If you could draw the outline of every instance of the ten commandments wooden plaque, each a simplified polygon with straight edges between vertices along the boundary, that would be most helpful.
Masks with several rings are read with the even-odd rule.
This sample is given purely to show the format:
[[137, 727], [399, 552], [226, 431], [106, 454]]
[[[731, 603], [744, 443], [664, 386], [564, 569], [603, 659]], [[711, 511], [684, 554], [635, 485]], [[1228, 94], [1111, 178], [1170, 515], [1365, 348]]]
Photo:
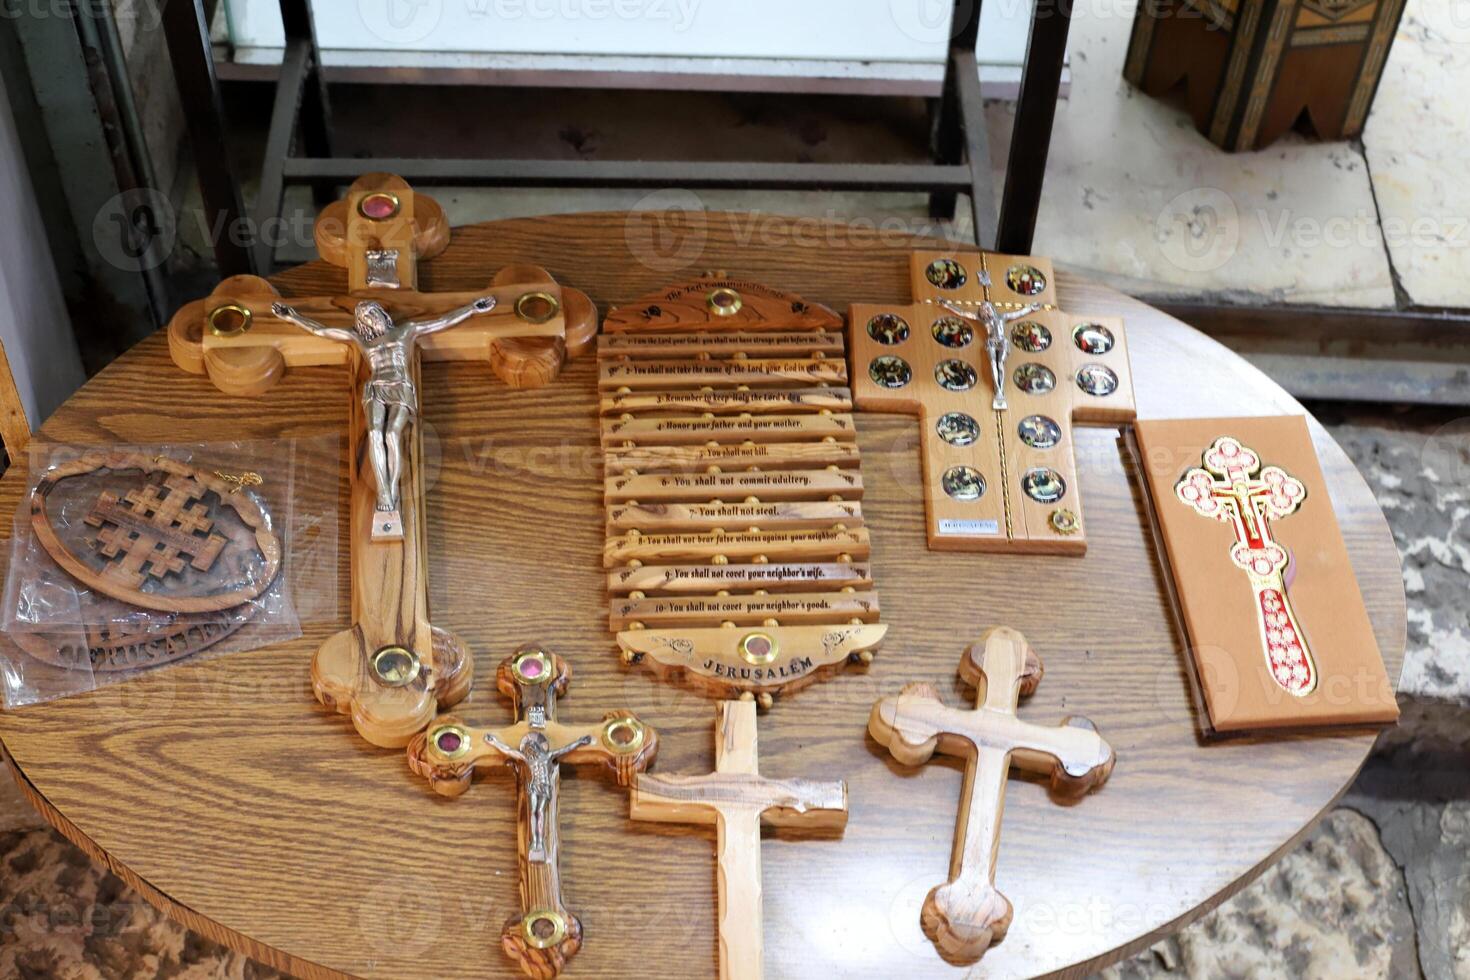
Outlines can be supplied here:
[[1121, 425], [1131, 421], [1135, 414], [1125, 332], [1120, 318], [1079, 316], [1057, 309], [1053, 269], [1046, 259], [988, 253], [923, 251], [910, 256], [912, 303], [906, 306], [852, 305], [850, 319], [853, 400], [860, 410], [914, 415], [919, 418], [928, 543], [935, 550], [1083, 554], [1087, 539], [1072, 434], [1073, 424]]
[[862, 509], [863, 486], [840, 318], [830, 310], [759, 284], [716, 275], [667, 289], [610, 312], [599, 345], [599, 386], [608, 532], [604, 552], [613, 627], [627, 663], [642, 663], [719, 695], [753, 693], [761, 705], [852, 662], [867, 663], [884, 634], [868, 562], [871, 544]]

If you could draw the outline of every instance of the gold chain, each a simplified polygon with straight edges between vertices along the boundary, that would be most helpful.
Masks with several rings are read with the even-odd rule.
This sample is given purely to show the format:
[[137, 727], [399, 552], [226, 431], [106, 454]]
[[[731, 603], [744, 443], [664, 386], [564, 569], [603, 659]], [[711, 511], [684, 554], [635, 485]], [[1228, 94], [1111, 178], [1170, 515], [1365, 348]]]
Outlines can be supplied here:
[[239, 474], [232, 474], [214, 470], [214, 475], [218, 478], [232, 486], [232, 493], [237, 492], [248, 486], [259, 486], [263, 484], [263, 477], [255, 471], [246, 471]]
[[1014, 538], [1011, 489], [1006, 451], [1006, 434], [1003, 427], [1005, 410], [995, 409], [996, 436], [1000, 470], [1000, 476], [1006, 534], [1008, 539]]

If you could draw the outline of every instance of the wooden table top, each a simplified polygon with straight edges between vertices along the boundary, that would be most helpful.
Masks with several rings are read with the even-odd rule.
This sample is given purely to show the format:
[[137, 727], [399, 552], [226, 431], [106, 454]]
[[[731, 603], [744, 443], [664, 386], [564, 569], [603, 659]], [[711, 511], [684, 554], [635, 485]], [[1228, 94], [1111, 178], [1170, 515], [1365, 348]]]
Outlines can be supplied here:
[[[1049, 801], [1044, 783], [1016, 776], [1009, 787], [996, 880], [1017, 910], [1009, 937], [985, 956], [976, 975], [1078, 974], [1116, 961], [1213, 907], [1288, 850], [1350, 783], [1374, 741], [1370, 734], [1338, 733], [1202, 742], [1136, 481], [1130, 480], [1116, 429], [1080, 429], [1076, 441], [1091, 542], [1085, 559], [948, 554], [926, 551], [914, 420], [863, 414], [860, 425], [875, 578], [890, 636], [868, 673], [846, 673], [781, 701], [759, 724], [763, 773], [848, 780], [851, 818], [842, 840], [768, 837], [763, 846], [767, 975], [958, 976], [921, 933], [918, 910], [928, 889], [946, 879], [963, 767], [953, 759], [904, 772], [865, 732], [870, 704], [909, 681], [931, 680], [951, 704], [970, 703], [955, 677], [962, 648], [994, 623], [1020, 628], [1046, 663], [1046, 679], [1021, 716], [1050, 723], [1072, 713], [1089, 716], [1117, 750], [1117, 770], [1102, 791], [1067, 809]], [[189, 927], [303, 977], [467, 978], [510, 974], [497, 938], [517, 892], [514, 784], [506, 775], [484, 778], [459, 800], [439, 798], [407, 770], [402, 752], [372, 749], [310, 695], [312, 651], [346, 621], [346, 467], [341, 470], [340, 621], [306, 623], [299, 641], [175, 667], [90, 694], [0, 715], [0, 732], [26, 790], [53, 823]], [[480, 364], [426, 364], [422, 405], [439, 461], [428, 490], [431, 614], [475, 651], [477, 689], [459, 712], [474, 724], [507, 723], [510, 709], [493, 689], [493, 666], [519, 642], [541, 638], [574, 666], [563, 719], [588, 720], [628, 707], [662, 732], [657, 772], [709, 772], [715, 703], [621, 665], [608, 630], [601, 558], [604, 529], [592, 362], [582, 360], [540, 391], [508, 391]], [[458, 229], [447, 253], [425, 264], [423, 289], [476, 289], [505, 263], [532, 261], [592, 295], [602, 309], [705, 270], [722, 268], [830, 305], [907, 301], [907, 250], [922, 242], [903, 234], [803, 218], [711, 212], [664, 224], [637, 212], [511, 220]], [[568, 904], [583, 920], [586, 939], [567, 976], [712, 975], [717, 967], [713, 829], [629, 822], [627, 795], [604, 779], [568, 772], [563, 777], [563, 868]], [[172, 365], [160, 332], [88, 382], [42, 429], [40, 439], [89, 443], [282, 438], [344, 431], [350, 399], [343, 370], [298, 369], [263, 400], [227, 397]], [[1192, 329], [1119, 293], [1059, 275], [1063, 309], [1126, 317], [1140, 418], [1300, 413], [1302, 407], [1248, 363]], [[1341, 448], [1313, 421], [1318, 451], [1390, 676], [1399, 676], [1405, 642], [1405, 602], [1397, 553], [1381, 511]], [[276, 277], [287, 294], [342, 288], [341, 270], [315, 262]], [[0, 481], [0, 507], [15, 507], [27, 475], [18, 466]]]

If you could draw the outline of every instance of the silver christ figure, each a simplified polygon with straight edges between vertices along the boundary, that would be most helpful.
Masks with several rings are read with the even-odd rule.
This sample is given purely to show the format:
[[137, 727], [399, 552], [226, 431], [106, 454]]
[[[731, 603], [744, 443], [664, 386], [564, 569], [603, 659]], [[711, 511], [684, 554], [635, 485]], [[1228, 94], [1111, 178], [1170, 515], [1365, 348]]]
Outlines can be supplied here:
[[1005, 411], [1008, 407], [1005, 395], [1005, 370], [1010, 348], [1007, 326], [1010, 322], [1035, 312], [1039, 307], [1033, 304], [1005, 314], [1000, 313], [990, 301], [981, 302], [975, 312], [941, 299], [941, 304], [952, 313], [982, 325], [987, 329], [985, 345], [989, 357], [994, 387], [993, 410]]
[[303, 315], [285, 303], [273, 303], [272, 314], [323, 338], [355, 345], [367, 362], [370, 372], [361, 395], [367, 425], [368, 451], [376, 483], [377, 511], [392, 514], [399, 510], [404, 430], [417, 413], [418, 403], [411, 367], [417, 338], [454, 326], [475, 315], [490, 312], [497, 304], [494, 296], [486, 296], [439, 316], [397, 324], [377, 301], [365, 300], [355, 304], [353, 330], [328, 326]]
[[556, 774], [555, 769], [562, 757], [592, 742], [592, 737], [586, 735], [556, 750], [551, 750], [549, 740], [540, 731], [531, 730], [522, 739], [520, 751], [511, 747], [493, 733], [485, 733], [485, 741], [509, 759], [523, 767], [530, 819], [530, 835], [527, 858], [532, 861], [547, 861], [546, 811], [553, 795], [553, 780]]

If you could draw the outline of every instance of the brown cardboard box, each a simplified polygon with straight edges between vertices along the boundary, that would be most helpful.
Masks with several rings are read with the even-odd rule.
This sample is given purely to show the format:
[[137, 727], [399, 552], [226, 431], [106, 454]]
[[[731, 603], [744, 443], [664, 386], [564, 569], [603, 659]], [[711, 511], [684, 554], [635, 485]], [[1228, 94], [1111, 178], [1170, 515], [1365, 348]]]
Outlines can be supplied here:
[[[1277, 417], [1138, 421], [1134, 429], [1139, 462], [1150, 496], [1196, 687], [1211, 730], [1222, 733], [1260, 729], [1392, 723], [1398, 716], [1394, 688], [1387, 677], [1304, 419], [1298, 415]], [[1202, 501], [1203, 514], [1176, 491], [1188, 471], [1202, 467], [1202, 456], [1222, 438], [1233, 439], [1259, 458], [1253, 467], [1244, 456], [1215, 455], [1213, 469], [1236, 467], [1227, 478], [1213, 472], [1184, 493]], [[1265, 531], [1236, 523], [1234, 503], [1216, 496], [1239, 477], [1255, 488], [1258, 503], [1245, 509], [1266, 512]], [[1260, 572], [1267, 571], [1273, 542], [1286, 550], [1287, 562], [1278, 582], [1273, 574], [1254, 575], [1231, 558], [1234, 549]], [[1268, 656], [1267, 632], [1284, 680], [1278, 682]], [[1297, 632], [1305, 641], [1307, 667], [1293, 643]], [[1285, 585], [1285, 604], [1276, 601], [1281, 583]]]

